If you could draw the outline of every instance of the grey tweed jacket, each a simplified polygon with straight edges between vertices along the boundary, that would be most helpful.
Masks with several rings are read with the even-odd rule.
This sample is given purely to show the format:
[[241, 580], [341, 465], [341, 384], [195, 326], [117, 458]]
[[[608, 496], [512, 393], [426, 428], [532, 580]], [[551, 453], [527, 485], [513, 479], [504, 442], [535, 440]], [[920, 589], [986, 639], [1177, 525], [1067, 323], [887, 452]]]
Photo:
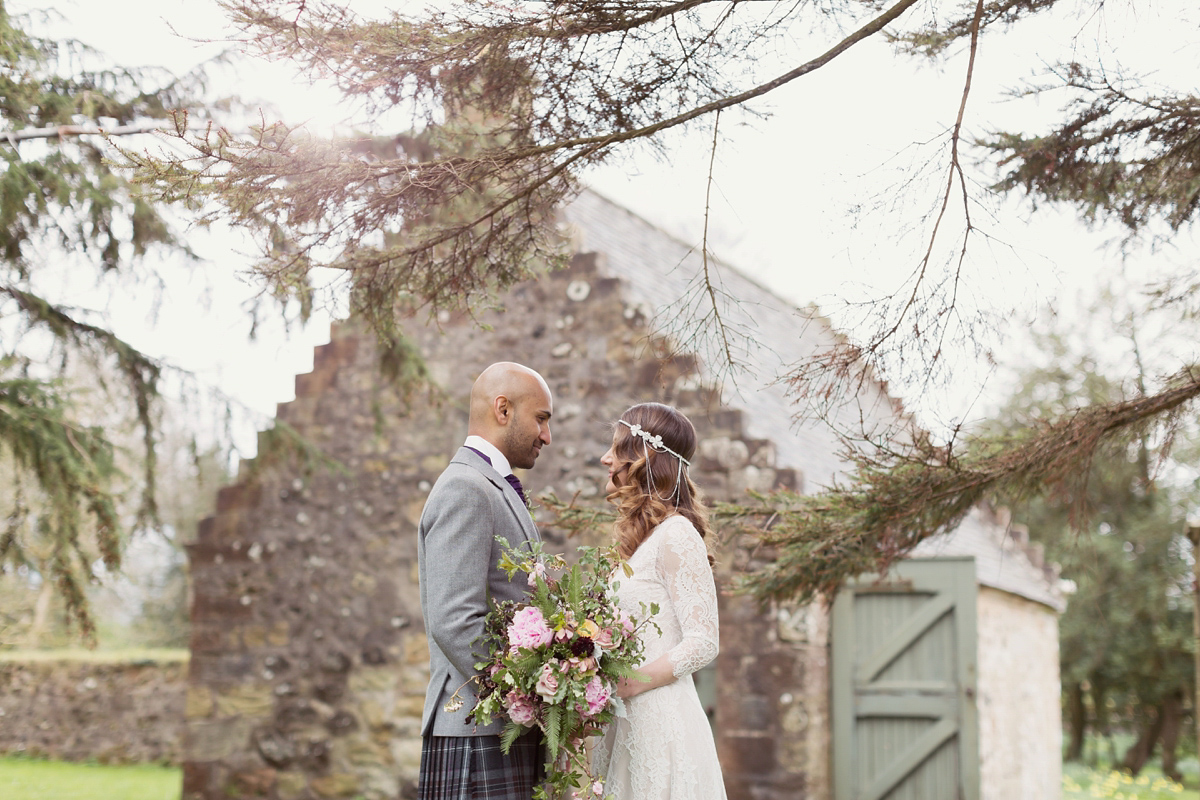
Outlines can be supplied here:
[[418, 529], [418, 562], [422, 611], [429, 643], [431, 675], [423, 708], [422, 735], [469, 736], [500, 734], [503, 726], [498, 720], [486, 727], [466, 724], [466, 715], [475, 705], [474, 683], [458, 692], [465, 702], [460, 710], [449, 713], [442, 708], [460, 686], [477, 673], [473, 664], [479, 660], [477, 638], [482, 634], [491, 599], [518, 600], [528, 597], [527, 574], [518, 572], [510, 582], [497, 565], [502, 552], [498, 534], [514, 546], [539, 541], [539, 534], [528, 510], [511, 485], [474, 451], [462, 446], [437, 481], [427, 498]]

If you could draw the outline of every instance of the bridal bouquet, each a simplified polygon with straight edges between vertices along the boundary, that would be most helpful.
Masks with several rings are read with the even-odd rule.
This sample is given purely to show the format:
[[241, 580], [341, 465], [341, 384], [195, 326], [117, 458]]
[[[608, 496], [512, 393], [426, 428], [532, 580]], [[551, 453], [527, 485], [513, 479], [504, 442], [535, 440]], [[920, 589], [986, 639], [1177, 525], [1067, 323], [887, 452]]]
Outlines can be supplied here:
[[[537, 789], [534, 800], [549, 800], [580, 788], [584, 797], [603, 798], [603, 781], [591, 774], [584, 745], [586, 738], [600, 733], [622, 707], [614, 692], [619, 679], [632, 676], [643, 655], [636, 622], [619, 609], [609, 593], [609, 578], [620, 567], [628, 577], [632, 572], [611, 550], [583, 547], [577, 564], [570, 567], [561, 556], [544, 555], [539, 542], [530, 553], [507, 550], [499, 563], [511, 580], [517, 571], [527, 572], [531, 593], [527, 602], [496, 603], [488, 614], [481, 644], [487, 651], [483, 661], [474, 665], [484, 673], [479, 679], [478, 702], [468, 719], [486, 725], [496, 717], [507, 721], [500, 740], [505, 753], [518, 736], [536, 725], [541, 731], [550, 760], [546, 785]], [[658, 612], [656, 607], [647, 607], [646, 619]]]

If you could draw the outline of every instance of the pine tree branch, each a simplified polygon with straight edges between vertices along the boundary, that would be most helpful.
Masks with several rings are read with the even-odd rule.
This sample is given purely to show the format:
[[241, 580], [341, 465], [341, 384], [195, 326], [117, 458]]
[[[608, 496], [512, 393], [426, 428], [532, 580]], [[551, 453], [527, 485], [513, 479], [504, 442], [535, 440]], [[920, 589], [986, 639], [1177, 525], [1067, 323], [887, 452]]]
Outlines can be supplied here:
[[[827, 64], [858, 43], [872, 37], [914, 5], [917, 0], [900, 0], [816, 57], [774, 79], [743, 92], [736, 92], [645, 125], [628, 126], [624, 113], [596, 121], [590, 129], [606, 132], [575, 137], [571, 123], [554, 137], [523, 135], [522, 123], [501, 122], [499, 129], [468, 132], [447, 147], [433, 147], [413, 160], [406, 147], [401, 157], [376, 157], [365, 140], [324, 142], [301, 135], [284, 125], [263, 125], [251, 141], [241, 141], [224, 129], [207, 129], [200, 136], [189, 136], [186, 114], [177, 115], [174, 134], [192, 150], [192, 156], [158, 157], [121, 149], [137, 183], [153, 187], [159, 200], [197, 204], [212, 200], [225, 207], [224, 216], [257, 231], [264, 246], [258, 271], [280, 297], [294, 297], [314, 266], [328, 266], [348, 271], [357, 289], [355, 312], [367, 317], [382, 338], [396, 329], [394, 297], [410, 297], [412, 309], [465, 309], [563, 259], [553, 210], [576, 189], [576, 175], [622, 143], [647, 139], [704, 115], [749, 102]], [[256, 25], [280, 25], [278, 48], [315, 47], [322, 28], [254, 17]], [[479, 113], [497, 101], [478, 86], [470, 86], [468, 97], [452, 97], [449, 87], [443, 100], [458, 105], [482, 104]], [[370, 240], [381, 230], [403, 231], [390, 246], [380, 247]], [[336, 58], [342, 58], [345, 31], [329, 29]], [[717, 325], [728, 360], [730, 348], [728, 333], [718, 318]], [[408, 47], [436, 47], [423, 40]], [[504, 36], [522, 37], [522, 31], [505, 31]], [[368, 61], [371, 53], [355, 48]], [[658, 19], [652, 12], [643, 23]]]
[[1200, 365], [1194, 365], [1176, 375], [1162, 392], [1122, 402], [1086, 406], [1047, 425], [1010, 436], [979, 438], [960, 456], [928, 444], [918, 444], [910, 454], [894, 454], [876, 459], [859, 457], [847, 484], [807, 497], [788, 491], [753, 495], [757, 505], [719, 504], [713, 517], [738, 532], [758, 538], [775, 556], [746, 576], [741, 587], [760, 601], [795, 599], [805, 603], [820, 595], [830, 600], [845, 581], [863, 573], [882, 573], [926, 538], [954, 529], [977, 503], [989, 496], [1025, 497], [1053, 492], [1069, 500], [1079, 525], [1087, 517], [1085, 486], [1093, 456], [1101, 445], [1180, 414], [1200, 395]]
[[[109, 484], [119, 473], [113, 458], [114, 447], [101, 428], [79, 426], [69, 418], [69, 409], [56, 385], [26, 378], [0, 380], [0, 446], [13, 460], [18, 468], [30, 472], [46, 499], [45, 512], [38, 514], [35, 524], [42, 539], [54, 543], [49, 575], [68, 604], [66, 610], [89, 642], [94, 638], [94, 626], [80, 582], [92, 580], [92, 559], [84, 552], [82, 542], [85, 531], [93, 536], [105, 568], [115, 572], [120, 566], [120, 524], [116, 500]], [[20, 523], [6, 532], [4, 550], [9, 559], [20, 555]]]
[[110, 331], [75, 319], [66, 308], [54, 304], [32, 293], [13, 286], [0, 285], [0, 295], [7, 295], [16, 302], [28, 325], [44, 328], [58, 340], [69, 342], [81, 347], [96, 350], [115, 359], [131, 395], [142, 434], [144, 451], [142, 465], [143, 484], [137, 522], [140, 527], [149, 526], [159, 522], [157, 502], [157, 450], [155, 446], [156, 427], [151, 408], [158, 395], [158, 384], [162, 369], [161, 364], [130, 345]]
[[716, 99], [655, 123], [634, 129], [574, 138], [531, 147], [514, 153], [515, 157], [524, 158], [594, 145], [606, 147], [619, 143], [652, 137], [662, 132], [715, 112], [744, 105], [827, 65], [859, 43], [877, 34], [915, 4], [919, 0], [902, 0], [857, 29], [820, 55], [770, 80], [739, 93]]

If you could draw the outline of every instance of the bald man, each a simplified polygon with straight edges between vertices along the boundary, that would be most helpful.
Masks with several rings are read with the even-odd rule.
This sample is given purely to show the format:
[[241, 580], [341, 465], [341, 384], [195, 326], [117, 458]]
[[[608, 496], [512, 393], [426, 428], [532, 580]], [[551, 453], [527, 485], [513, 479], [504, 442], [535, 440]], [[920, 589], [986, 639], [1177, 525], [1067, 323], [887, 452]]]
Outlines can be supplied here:
[[[509, 361], [490, 365], [472, 384], [468, 438], [430, 491], [419, 526], [418, 559], [422, 608], [429, 645], [431, 676], [425, 699], [422, 723], [423, 748], [417, 795], [422, 800], [528, 800], [543, 775], [544, 754], [537, 728], [518, 739], [506, 756], [500, 749], [501, 721], [485, 727], [469, 725], [465, 716], [475, 705], [476, 643], [482, 634], [490, 600], [521, 600], [527, 596], [527, 576], [521, 572], [511, 580], [497, 567], [502, 551], [497, 535], [516, 548], [540, 540], [513, 468], [532, 469], [543, 446], [551, 443], [552, 395], [543, 377], [527, 367]], [[457, 692], [465, 702], [447, 704]]]

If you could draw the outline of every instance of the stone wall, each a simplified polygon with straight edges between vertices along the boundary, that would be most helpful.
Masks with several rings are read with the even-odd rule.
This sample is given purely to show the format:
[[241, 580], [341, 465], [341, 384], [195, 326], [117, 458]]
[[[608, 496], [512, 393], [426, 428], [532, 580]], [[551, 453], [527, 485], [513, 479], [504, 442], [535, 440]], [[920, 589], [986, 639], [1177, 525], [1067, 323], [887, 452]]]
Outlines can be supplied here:
[[[416, 576], [416, 527], [426, 494], [466, 434], [468, 387], [485, 365], [504, 358], [526, 363], [544, 374], [554, 394], [553, 442], [523, 481], [534, 495], [547, 490], [599, 504], [608, 472], [598, 461], [611, 440], [611, 422], [634, 401], [659, 400], [683, 407], [697, 424], [703, 444], [693, 477], [715, 500], [740, 496], [747, 487], [800, 486], [801, 475], [775, 468], [773, 444], [744, 436], [741, 413], [718, 405], [717, 394], [697, 379], [695, 361], [649, 339], [642, 309], [623, 300], [620, 281], [602, 276], [597, 255], [580, 255], [569, 269], [514, 288], [503, 307], [474, 321], [442, 314], [435, 326], [414, 333], [444, 395], [399, 396], [380, 380], [374, 340], [350, 326], [336, 326], [330, 344], [317, 349], [312, 373], [297, 377], [295, 401], [280, 406], [278, 416], [343, 464], [344, 472], [300, 474], [294, 464], [267, 468], [219, 492], [217, 513], [201, 525], [197, 542], [189, 548], [193, 595], [184, 792], [188, 800], [226, 798], [413, 797], [419, 759], [419, 719], [428, 672]], [[717, 727], [731, 798], [797, 798], [805, 731], [776, 688], [804, 678], [801, 653], [768, 643], [776, 620], [743, 599], [725, 596]], [[738, 560], [733, 546], [722, 558], [722, 585]], [[543, 530], [553, 549], [573, 548], [552, 530]]]
[[1062, 731], [1057, 612], [1046, 606], [994, 588], [980, 587], [977, 603], [978, 659], [978, 707], [981, 780], [981, 800], [1009, 800], [1014, 797], [1035, 800], [1057, 800], [1061, 795], [1062, 765], [1061, 761]]
[[53, 661], [0, 661], [0, 754], [21, 754], [76, 762], [180, 764], [182, 758], [183, 721], [186, 661], [145, 661], [129, 663], [98, 663], [74, 660]]
[[[721, 655], [718, 660], [719, 679], [717, 729], [719, 754], [730, 800], [757, 800], [761, 798], [805, 798], [824, 800], [831, 799], [829, 661], [829, 615], [821, 604], [775, 607], [764, 613], [747, 598], [726, 594], [721, 607]], [[750, 550], [736, 546], [732, 553], [739, 569], [750, 563]]]

